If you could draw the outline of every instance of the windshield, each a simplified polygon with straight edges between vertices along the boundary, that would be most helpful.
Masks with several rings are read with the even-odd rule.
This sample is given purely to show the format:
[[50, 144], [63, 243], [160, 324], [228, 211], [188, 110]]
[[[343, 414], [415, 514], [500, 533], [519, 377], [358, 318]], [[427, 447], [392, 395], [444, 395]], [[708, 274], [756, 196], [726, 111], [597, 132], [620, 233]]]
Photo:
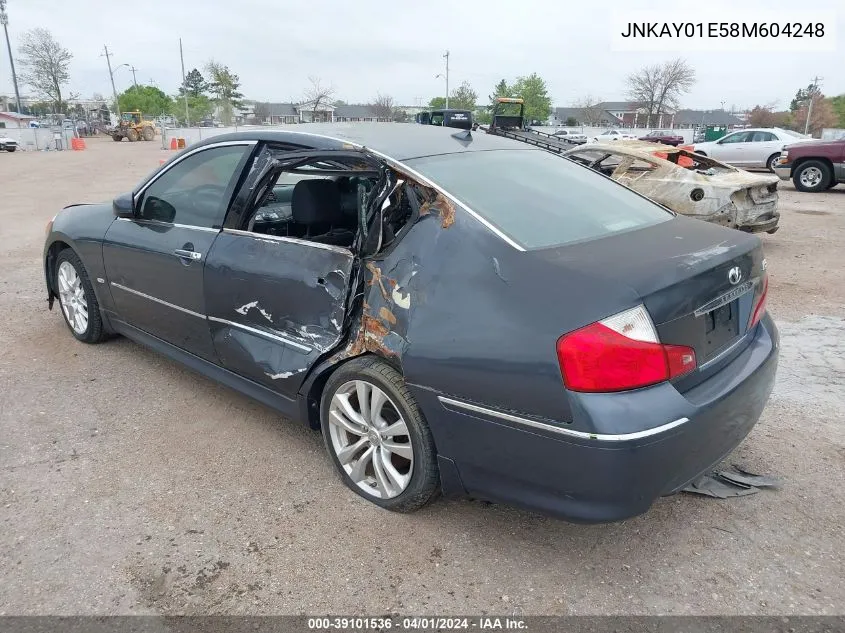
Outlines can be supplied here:
[[456, 153], [408, 160], [408, 164], [442, 187], [526, 249], [544, 248], [603, 237], [656, 224], [670, 219], [672, 215], [661, 207], [608, 178], [569, 160], [541, 150], [500, 150]]

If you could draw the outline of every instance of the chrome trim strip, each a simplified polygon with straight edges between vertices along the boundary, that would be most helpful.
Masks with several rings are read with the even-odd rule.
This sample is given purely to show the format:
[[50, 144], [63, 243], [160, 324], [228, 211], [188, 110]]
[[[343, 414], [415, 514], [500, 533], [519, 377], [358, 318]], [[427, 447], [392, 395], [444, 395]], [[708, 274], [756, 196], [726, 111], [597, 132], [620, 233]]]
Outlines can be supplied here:
[[288, 345], [305, 353], [310, 353], [312, 348], [277, 334], [273, 334], [250, 326], [216, 317], [208, 316], [208, 320], [234, 327], [264, 337], [268, 339]]
[[698, 370], [704, 370], [716, 363], [732, 352], [746, 340], [747, 336], [753, 329], [753, 328], [743, 335], [714, 357], [697, 367]]
[[259, 239], [267, 239], [275, 241], [292, 243], [309, 246], [351, 256], [353, 255], [352, 250], [337, 246], [313, 242], [305, 239], [282, 236], [277, 236], [251, 232], [243, 230], [224, 228], [223, 231], [225, 233]]
[[218, 233], [222, 230], [218, 228], [204, 227], [174, 223], [170, 223], [153, 220], [134, 218], [115, 218], [118, 220], [142, 224], [165, 227], [189, 229], [203, 232]]
[[573, 437], [584, 439], [614, 442], [619, 441], [627, 441], [640, 439], [663, 433], [690, 421], [687, 417], [683, 417], [657, 427], [635, 432], [623, 434], [597, 434], [578, 431], [532, 420], [464, 402], [438, 395], [438, 399], [442, 404], [446, 404], [472, 412], [484, 414], [518, 424]]
[[694, 311], [694, 317], [700, 317], [744, 295], [752, 290], [756, 285], [756, 280], [750, 280], [734, 288], [701, 306]]
[[111, 286], [155, 302], [165, 306], [182, 312], [204, 320], [207, 319], [205, 315], [193, 311], [141, 292], [111, 281]]
[[257, 144], [259, 140], [236, 140], [234, 141], [224, 141], [201, 146], [190, 150], [179, 156], [178, 160], [168, 164], [162, 169], [155, 174], [146, 182], [133, 195], [133, 203], [137, 204], [139, 198], [145, 191], [150, 186], [159, 178], [175, 166], [179, 164], [185, 159], [192, 155], [202, 151], [218, 147], [242, 145], [252, 146]]
[[328, 139], [359, 148], [379, 157], [398, 168], [405, 171], [416, 179], [439, 192], [466, 210], [469, 214], [504, 241], [517, 250], [523, 252], [527, 250], [475, 211], [465, 203], [461, 201], [443, 188], [412, 168], [401, 162], [380, 152], [346, 139], [320, 134], [296, 131], [292, 132], [298, 135], [318, 137]]

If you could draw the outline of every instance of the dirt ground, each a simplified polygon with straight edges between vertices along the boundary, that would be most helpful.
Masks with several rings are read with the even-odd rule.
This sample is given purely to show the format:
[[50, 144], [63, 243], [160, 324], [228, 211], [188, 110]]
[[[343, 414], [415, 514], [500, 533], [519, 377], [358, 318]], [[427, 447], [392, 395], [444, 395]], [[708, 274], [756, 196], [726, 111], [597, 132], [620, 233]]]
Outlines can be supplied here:
[[784, 479], [783, 489], [725, 501], [682, 494], [661, 500], [645, 516], [612, 525], [580, 526], [517, 510], [473, 501], [441, 501], [411, 516], [386, 513], [345, 489], [334, 475], [318, 434], [123, 338], [96, 347], [78, 343], [69, 334], [58, 310], [47, 311], [41, 261], [45, 223], [65, 204], [106, 200], [130, 188], [169, 154], [154, 143], [121, 143], [93, 140], [85, 152], [20, 152], [0, 156], [0, 216], [3, 248], [0, 265], [0, 429], [0, 614], [248, 613], [467, 614], [842, 614], [845, 609], [845, 380], [845, 185], [819, 195], [801, 194], [782, 182], [780, 232], [763, 236], [771, 277], [769, 306], [782, 331], [782, 353], [777, 388], [757, 427], [729, 460]]

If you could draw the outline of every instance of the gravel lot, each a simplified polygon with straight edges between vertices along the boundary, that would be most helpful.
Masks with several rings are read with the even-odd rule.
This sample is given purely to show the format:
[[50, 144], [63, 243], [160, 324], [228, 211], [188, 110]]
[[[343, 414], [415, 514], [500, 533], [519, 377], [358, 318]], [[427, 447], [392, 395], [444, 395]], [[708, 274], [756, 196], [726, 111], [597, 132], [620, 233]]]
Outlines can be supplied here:
[[818, 195], [799, 194], [786, 182], [781, 191], [782, 229], [763, 237], [771, 276], [769, 307], [781, 328], [783, 344], [778, 386], [758, 426], [729, 460], [784, 479], [783, 489], [725, 501], [686, 495], [662, 499], [645, 516], [608, 526], [579, 526], [512, 509], [473, 501], [440, 501], [414, 515], [390, 515], [347, 491], [333, 473], [318, 434], [123, 338], [92, 347], [74, 341], [57, 310], [47, 311], [41, 265], [44, 225], [66, 203], [107, 200], [132, 186], [169, 154], [154, 143], [120, 143], [94, 139], [86, 152], [20, 152], [0, 156], [3, 249], [0, 274], [0, 426], [0, 614], [247, 613], [509, 613], [518, 609], [527, 614], [843, 614], [845, 602], [845, 363], [845, 185]]

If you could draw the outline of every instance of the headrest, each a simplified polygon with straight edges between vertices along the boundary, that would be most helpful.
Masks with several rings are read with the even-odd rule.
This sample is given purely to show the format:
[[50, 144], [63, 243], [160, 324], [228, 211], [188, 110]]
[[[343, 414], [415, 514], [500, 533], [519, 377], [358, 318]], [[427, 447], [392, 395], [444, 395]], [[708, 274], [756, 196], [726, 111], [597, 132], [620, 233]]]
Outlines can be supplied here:
[[296, 183], [293, 191], [291, 203], [292, 215], [295, 223], [309, 225], [321, 223], [333, 224], [342, 220], [342, 213], [340, 193], [335, 183], [328, 179], [304, 179]]

